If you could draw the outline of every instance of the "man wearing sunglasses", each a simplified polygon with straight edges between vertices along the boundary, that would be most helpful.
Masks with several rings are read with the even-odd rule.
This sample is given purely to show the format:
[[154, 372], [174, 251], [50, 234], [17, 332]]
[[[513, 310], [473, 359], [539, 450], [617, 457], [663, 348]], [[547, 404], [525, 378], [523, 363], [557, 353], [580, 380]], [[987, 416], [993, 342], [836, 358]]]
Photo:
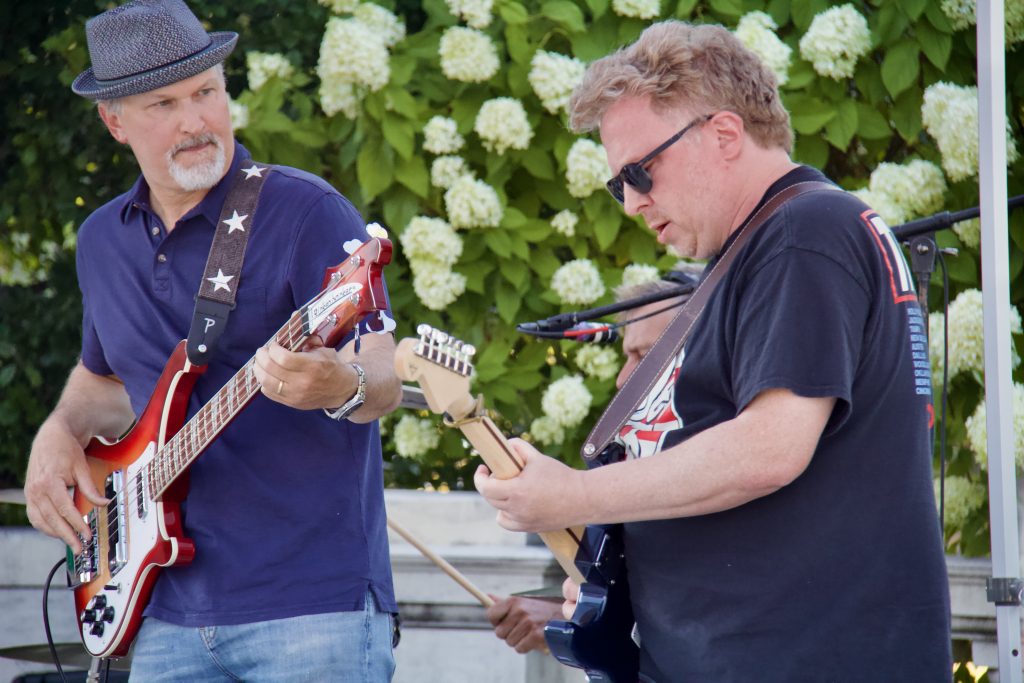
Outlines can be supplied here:
[[[627, 575], [640, 648], [641, 681], [862, 681], [881, 670], [886, 680], [941, 681], [951, 679], [948, 586], [931, 480], [931, 391], [923, 320], [902, 254], [889, 229], [869, 208], [846, 192], [822, 190], [792, 198], [768, 218], [737, 251], [687, 338], [619, 433], [629, 455], [625, 461], [586, 471], [573, 470], [517, 440], [512, 443], [526, 464], [521, 476], [501, 482], [479, 468], [474, 483], [498, 511], [498, 523], [512, 530], [547, 530], [583, 524], [624, 523]], [[824, 181], [822, 173], [791, 161], [792, 133], [773, 75], [722, 27], [667, 22], [649, 27], [635, 44], [592, 64], [572, 99], [572, 126], [579, 131], [598, 129], [614, 174], [607, 187], [629, 215], [640, 214], [659, 239], [684, 255], [718, 262], [756, 211], [783, 189], [808, 181]], [[567, 618], [578, 589], [565, 585]]]

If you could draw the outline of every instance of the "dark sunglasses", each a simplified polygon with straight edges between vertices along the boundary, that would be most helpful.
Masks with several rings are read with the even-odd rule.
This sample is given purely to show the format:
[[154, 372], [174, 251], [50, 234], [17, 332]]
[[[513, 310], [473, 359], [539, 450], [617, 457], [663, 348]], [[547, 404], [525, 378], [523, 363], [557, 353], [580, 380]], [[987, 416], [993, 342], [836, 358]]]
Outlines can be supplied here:
[[645, 194], [651, 191], [653, 184], [653, 180], [645, 167], [659, 154], [683, 137], [685, 133], [695, 126], [706, 122], [712, 118], [715, 114], [710, 114], [694, 119], [679, 131], [637, 162], [625, 164], [617, 175], [606, 182], [607, 191], [620, 203], [624, 203], [624, 183], [628, 184], [639, 192]]

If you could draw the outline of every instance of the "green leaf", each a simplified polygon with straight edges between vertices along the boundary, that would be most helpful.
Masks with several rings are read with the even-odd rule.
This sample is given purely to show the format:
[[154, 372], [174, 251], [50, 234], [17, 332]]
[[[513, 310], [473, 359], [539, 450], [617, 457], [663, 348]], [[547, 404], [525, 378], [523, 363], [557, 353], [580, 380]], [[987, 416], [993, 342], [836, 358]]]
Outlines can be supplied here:
[[600, 19], [607, 11], [609, 4], [609, 0], [586, 0], [586, 3], [591, 12], [594, 19]]
[[548, 151], [536, 146], [532, 146], [520, 154], [520, 158], [523, 165], [534, 177], [543, 180], [555, 180], [555, 170], [553, 160]]
[[509, 229], [514, 229], [523, 226], [527, 221], [526, 215], [519, 209], [510, 206], [506, 208], [504, 215], [501, 222], [501, 227]]
[[806, 135], [818, 132], [831, 120], [836, 116], [836, 111], [833, 105], [818, 98], [801, 94], [794, 94], [785, 98], [787, 107], [790, 112], [792, 125], [797, 132]]
[[886, 98], [886, 89], [882, 81], [879, 66], [875, 63], [870, 61], [861, 63], [856, 72], [854, 77], [857, 87], [869, 103], [876, 105], [882, 104]]
[[504, 281], [498, 283], [495, 293], [495, 299], [498, 312], [500, 317], [509, 324], [513, 323], [521, 305], [522, 299], [517, 290]]
[[919, 73], [919, 66], [920, 49], [916, 41], [904, 40], [894, 46], [887, 51], [881, 67], [881, 74], [882, 80], [888, 91], [894, 98], [917, 81]]
[[946, 34], [952, 34], [954, 30], [949, 19], [945, 14], [941, 7], [941, 3], [936, 2], [932, 2], [927, 4], [925, 15], [933, 27], [939, 31]]
[[408, 119], [402, 118], [388, 111], [384, 116], [381, 126], [384, 137], [403, 159], [410, 159], [414, 151], [414, 142], [415, 132], [411, 123]]
[[928, 0], [899, 0], [899, 4], [907, 16], [912, 20], [917, 20], [924, 11], [928, 3]]
[[805, 32], [808, 28], [816, 15], [828, 9], [829, 3], [825, 0], [792, 0], [790, 9], [794, 24], [801, 32]]
[[485, 230], [484, 237], [485, 242], [490, 250], [497, 255], [503, 258], [508, 258], [511, 254], [511, 243], [508, 234], [503, 230], [495, 228]]
[[744, 13], [744, 9], [740, 0], [709, 0], [710, 7], [716, 12], [727, 17], [738, 18]]
[[494, 270], [494, 265], [493, 261], [487, 260], [476, 260], [471, 262], [458, 264], [454, 270], [466, 277], [466, 286], [468, 290], [481, 294], [487, 294], [485, 284], [487, 275]]
[[529, 20], [529, 14], [525, 7], [521, 4], [512, 0], [508, 0], [500, 4], [498, 10], [500, 15], [507, 24], [526, 24]]
[[[506, 348], [500, 344], [493, 344], [485, 347], [479, 356], [475, 365], [478, 381], [483, 382], [488, 382], [501, 375], [506, 372], [505, 364], [508, 358], [508, 353]], [[504, 286], [507, 292], [512, 290], [506, 284]]]
[[819, 135], [809, 135], [805, 136], [798, 136], [795, 146], [794, 155], [795, 159], [800, 162], [818, 168], [823, 168], [828, 161], [829, 147], [828, 143]]
[[852, 138], [856, 134], [858, 123], [857, 109], [856, 105], [852, 100], [846, 99], [836, 104], [836, 116], [826, 126], [826, 138], [833, 146], [842, 151], [846, 151]]
[[535, 52], [535, 46], [531, 44], [526, 26], [521, 24], [507, 24], [505, 28], [505, 41], [509, 56], [516, 62], [528, 66]]
[[886, 118], [875, 108], [863, 103], [857, 103], [859, 124], [858, 127], [858, 134], [863, 138], [870, 140], [877, 140], [884, 139], [891, 136], [892, 131]]
[[393, 155], [390, 148], [385, 148], [377, 138], [372, 138], [367, 140], [359, 151], [356, 162], [357, 175], [363, 194], [368, 201], [380, 194], [392, 183], [394, 171], [393, 164]]
[[586, 30], [583, 13], [576, 4], [567, 0], [550, 0], [541, 6], [541, 14], [559, 23], [572, 32], [583, 32]]
[[909, 25], [909, 21], [896, 4], [891, 1], [882, 5], [877, 13], [873, 17], [876, 21], [873, 32], [876, 38], [876, 44], [880, 46], [887, 46], [900, 39], [904, 34]]
[[679, 0], [675, 12], [675, 16], [682, 19], [687, 19], [692, 15], [698, 3], [698, 0]]
[[934, 28], [929, 21], [921, 21], [915, 26], [921, 50], [932, 64], [941, 71], [945, 71], [952, 51], [953, 39], [952, 35]]
[[922, 131], [921, 109], [923, 94], [920, 88], [915, 87], [900, 95], [896, 100], [891, 112], [893, 122], [897, 130], [903, 139], [909, 143], [913, 142]]
[[426, 198], [429, 193], [429, 173], [422, 157], [416, 156], [405, 159], [400, 159], [395, 169], [395, 179], [421, 198]]
[[621, 226], [621, 220], [620, 216], [610, 211], [605, 211], [598, 215], [593, 222], [593, 228], [600, 250], [606, 250], [614, 242]]
[[518, 291], [525, 286], [529, 279], [529, 269], [526, 263], [519, 259], [516, 258], [512, 259], [499, 259], [499, 269], [506, 280], [515, 286]]

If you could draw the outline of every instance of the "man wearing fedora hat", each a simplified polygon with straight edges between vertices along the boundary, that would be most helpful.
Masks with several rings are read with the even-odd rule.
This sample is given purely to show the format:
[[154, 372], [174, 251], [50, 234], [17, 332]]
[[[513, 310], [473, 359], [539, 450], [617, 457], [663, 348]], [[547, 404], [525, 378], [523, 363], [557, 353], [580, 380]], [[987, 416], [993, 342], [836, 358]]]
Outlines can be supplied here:
[[94, 437], [117, 438], [141, 413], [172, 350], [189, 331], [197, 291], [222, 209], [236, 178], [266, 175], [254, 217], [241, 216], [233, 227], [250, 232], [242, 271], [217, 276], [217, 287], [236, 287], [236, 306], [203, 375], [197, 379], [187, 410], [191, 417], [253, 356], [262, 393], [215, 440], [189, 470], [190, 489], [181, 509], [185, 534], [196, 542], [194, 562], [163, 570], [156, 584], [135, 644], [131, 678], [146, 681], [259, 680], [388, 681], [392, 673], [393, 594], [383, 500], [381, 449], [376, 418], [397, 406], [401, 386], [393, 372], [393, 322], [381, 314], [384, 332], [373, 334], [367, 320], [359, 324], [365, 333], [336, 350], [321, 347], [293, 353], [274, 343], [263, 345], [294, 311], [319, 291], [324, 270], [345, 258], [344, 243], [367, 240], [366, 226], [353, 206], [324, 180], [296, 169], [255, 163], [233, 137], [222, 65], [239, 38], [235, 32], [207, 32], [182, 0], [134, 0], [88, 20], [86, 27], [91, 65], [71, 86], [76, 93], [97, 102], [99, 114], [113, 138], [131, 147], [142, 173], [129, 191], [96, 210], [79, 229], [77, 263], [84, 310], [82, 354], [54, 411], [42, 425], [32, 447], [25, 487], [30, 522], [43, 532], [61, 538], [78, 554], [91, 532], [67, 494], [71, 485], [97, 506], [108, 503], [92, 482], [82, 448]]

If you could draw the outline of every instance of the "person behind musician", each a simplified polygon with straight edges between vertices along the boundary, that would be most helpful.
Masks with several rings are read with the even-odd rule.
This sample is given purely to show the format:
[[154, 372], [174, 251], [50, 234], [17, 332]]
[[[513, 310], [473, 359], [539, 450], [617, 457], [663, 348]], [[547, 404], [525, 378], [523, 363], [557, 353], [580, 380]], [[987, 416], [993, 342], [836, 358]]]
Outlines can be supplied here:
[[[818, 191], [794, 198], [771, 216], [739, 251], [700, 315], [682, 352], [676, 353], [620, 434], [627, 460], [594, 469], [575, 471], [519, 440], [511, 442], [526, 464], [520, 476], [501, 482], [479, 467], [474, 482], [508, 530], [531, 531], [623, 522], [628, 584], [640, 645], [640, 675], [644, 681], [860, 681], [880, 670], [891, 680], [940, 681], [951, 679], [949, 590], [931, 480], [931, 404], [926, 343], [915, 337], [924, 324], [902, 254], [886, 225], [863, 203], [843, 191]], [[772, 73], [724, 27], [668, 21], [649, 26], [635, 43], [590, 65], [571, 102], [571, 125], [578, 131], [599, 130], [614, 175], [607, 187], [629, 215], [641, 215], [662, 244], [671, 245], [683, 256], [717, 262], [756, 209], [781, 190], [803, 181], [825, 180], [818, 171], [791, 161], [792, 131]], [[578, 590], [566, 583], [567, 616]]]
[[[563, 618], [561, 604], [547, 599], [513, 595], [502, 598], [491, 594], [496, 603], [486, 609], [486, 614], [494, 629], [496, 635], [521, 654], [547, 648], [543, 630], [549, 621]], [[642, 358], [646, 355], [672, 318], [681, 300], [677, 298], [651, 303], [619, 313], [619, 322], [624, 324], [622, 328], [622, 349], [625, 361], [616, 379], [616, 387], [620, 388]], [[662, 279], [616, 289], [616, 300], [620, 302], [643, 296], [655, 294], [678, 288], [679, 284]]]
[[[67, 487], [74, 486], [97, 507], [108, 502], [90, 480], [82, 448], [95, 436], [118, 438], [141, 412], [172, 349], [187, 335], [212, 238], [231, 182], [242, 175], [267, 174], [255, 220], [240, 223], [251, 232], [242, 273], [224, 273], [224, 286], [238, 286], [237, 303], [205, 374], [199, 377], [187, 408], [191, 416], [255, 354], [254, 372], [262, 391], [189, 468], [190, 490], [183, 506], [184, 531], [196, 544], [194, 562], [161, 571], [135, 644], [131, 679], [145, 681], [280, 680], [389, 681], [393, 672], [393, 616], [397, 611], [390, 570], [377, 417], [397, 407], [401, 389], [392, 368], [394, 343], [390, 333], [371, 333], [370, 316], [360, 323], [363, 333], [337, 350], [314, 344], [298, 353], [268, 341], [289, 315], [319, 292], [326, 268], [348, 257], [343, 244], [368, 240], [365, 224], [354, 207], [324, 180], [297, 169], [255, 163], [232, 135], [223, 65], [239, 38], [235, 32], [208, 33], [182, 0], [134, 0], [96, 16], [85, 25], [92, 66], [75, 80], [73, 91], [98, 103], [98, 113], [110, 134], [132, 150], [142, 174], [130, 190], [94, 211], [79, 229], [77, 248], [78, 277], [84, 304], [82, 352], [57, 405], [41, 427], [32, 446], [25, 487], [29, 519], [39, 530], [63, 540], [77, 553], [91, 533], [72, 504]], [[360, 385], [366, 389], [363, 404], [356, 398]]]

